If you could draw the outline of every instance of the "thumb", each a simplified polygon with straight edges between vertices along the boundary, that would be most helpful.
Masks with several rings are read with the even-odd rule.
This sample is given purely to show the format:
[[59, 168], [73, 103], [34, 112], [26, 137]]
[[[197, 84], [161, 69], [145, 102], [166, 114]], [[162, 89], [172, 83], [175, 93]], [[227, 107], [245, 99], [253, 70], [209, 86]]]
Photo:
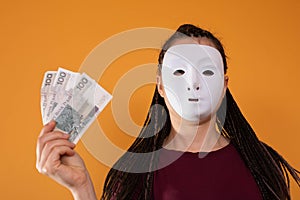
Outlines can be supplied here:
[[49, 132], [53, 131], [55, 127], [56, 123], [54, 120], [52, 120], [44, 126], [40, 134], [41, 135], [42, 135]]

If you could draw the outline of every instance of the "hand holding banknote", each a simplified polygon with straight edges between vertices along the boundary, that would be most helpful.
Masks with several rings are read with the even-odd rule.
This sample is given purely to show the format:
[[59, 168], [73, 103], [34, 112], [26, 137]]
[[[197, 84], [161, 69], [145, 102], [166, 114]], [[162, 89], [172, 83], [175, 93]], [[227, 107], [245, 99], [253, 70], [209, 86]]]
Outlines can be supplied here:
[[95, 200], [96, 197], [92, 182], [83, 161], [74, 149], [76, 144], [88, 128], [111, 99], [111, 95], [107, 92], [86, 74], [79, 74], [59, 67], [58, 71], [50, 71], [45, 73], [41, 90], [41, 110], [44, 127], [42, 130], [37, 143], [37, 159], [36, 166], [40, 173], [47, 175], [70, 190], [76, 200]]
[[59, 68], [57, 72], [51, 71], [45, 73], [41, 90], [41, 106], [42, 120], [44, 125], [54, 119], [57, 123], [55, 129], [70, 134], [70, 141], [76, 144], [88, 128], [111, 99], [111, 95], [106, 91], [95, 81], [86, 74], [85, 73], [81, 74], [77, 73], [61, 68]]
[[48, 176], [57, 182], [69, 189], [72, 193], [75, 200], [96, 200], [96, 196], [93, 185], [88, 172], [83, 161], [79, 155], [74, 150], [75, 144], [68, 140], [70, 136], [69, 134], [65, 134], [59, 131], [54, 131], [55, 125], [56, 125], [54, 120], [45, 125], [40, 134], [37, 145], [37, 157], [36, 166], [39, 172]]

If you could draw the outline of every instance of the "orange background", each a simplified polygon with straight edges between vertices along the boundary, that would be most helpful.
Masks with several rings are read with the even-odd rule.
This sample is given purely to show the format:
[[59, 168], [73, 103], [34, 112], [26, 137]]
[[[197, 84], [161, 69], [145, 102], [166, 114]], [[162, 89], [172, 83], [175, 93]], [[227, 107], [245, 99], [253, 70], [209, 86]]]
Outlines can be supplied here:
[[[112, 35], [129, 29], [149, 26], [176, 29], [181, 23], [193, 23], [211, 31], [223, 40], [229, 59], [229, 71], [230, 81], [229, 86], [239, 105], [260, 138], [275, 148], [296, 168], [300, 170], [299, 143], [300, 139], [299, 126], [300, 101], [299, 84], [300, 70], [299, 63], [300, 29], [299, 25], [300, 11], [300, 0], [264, 0], [239, 1], [235, 0], [219, 1], [215, 0], [205, 1], [163, 1], [159, 0], [145, 1], [92, 1], [64, 0], [40, 1], [36, 0], [20, 1], [2, 1], [0, 8], [0, 61], [1, 71], [0, 75], [1, 99], [1, 136], [0, 151], [1, 155], [0, 178], [0, 199], [54, 199], [59, 200], [72, 199], [70, 193], [64, 188], [48, 178], [38, 173], [35, 167], [35, 147], [37, 137], [42, 127], [39, 102], [40, 96], [40, 89], [43, 73], [48, 70], [54, 70], [60, 66], [77, 71], [84, 59], [95, 46]], [[147, 50], [127, 54], [114, 62], [100, 82], [110, 93], [119, 77], [134, 66], [149, 62], [156, 62], [157, 51]], [[152, 95], [153, 85], [139, 88], [132, 96], [129, 107], [132, 118], [137, 124], [141, 124], [146, 113]], [[80, 141], [76, 149], [84, 159], [92, 177], [99, 197], [108, 168], [95, 159], [86, 149]], [[122, 133], [115, 124], [111, 116], [111, 104], [109, 104], [99, 118], [114, 143], [123, 148], [127, 147], [132, 139]], [[292, 183], [292, 198], [300, 200], [300, 190]]]

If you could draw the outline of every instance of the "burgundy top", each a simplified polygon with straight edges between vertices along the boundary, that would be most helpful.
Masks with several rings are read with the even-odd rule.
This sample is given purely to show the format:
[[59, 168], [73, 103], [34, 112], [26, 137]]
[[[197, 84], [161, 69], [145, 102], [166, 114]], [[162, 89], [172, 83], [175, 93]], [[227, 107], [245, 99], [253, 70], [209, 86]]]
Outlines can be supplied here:
[[158, 165], [163, 166], [178, 157], [178, 159], [172, 162], [169, 165], [154, 172], [154, 181], [153, 196], [155, 200], [193, 200], [197, 199], [204, 200], [262, 200], [262, 197], [258, 187], [253, 177], [236, 150], [232, 144], [230, 144], [219, 150], [208, 153], [204, 158], [199, 158], [199, 153], [184, 152], [162, 149]]

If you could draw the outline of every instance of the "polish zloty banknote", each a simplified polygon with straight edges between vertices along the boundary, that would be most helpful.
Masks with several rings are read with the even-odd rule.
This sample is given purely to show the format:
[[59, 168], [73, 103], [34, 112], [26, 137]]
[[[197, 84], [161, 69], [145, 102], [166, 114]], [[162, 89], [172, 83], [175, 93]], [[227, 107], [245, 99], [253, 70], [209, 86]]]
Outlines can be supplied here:
[[40, 100], [41, 107], [41, 111], [43, 123], [44, 124], [46, 123], [45, 112], [45, 110], [47, 106], [47, 101], [49, 96], [49, 92], [52, 86], [56, 75], [56, 71], [47, 71], [44, 76], [41, 89], [41, 102]]
[[53, 84], [48, 93], [47, 104], [44, 114], [44, 118], [43, 120], [44, 124], [48, 123], [50, 120], [54, 119], [54, 111], [64, 102], [66, 98], [70, 97], [73, 88], [76, 82], [76, 81], [80, 74], [75, 72], [70, 71], [62, 68], [59, 68], [57, 73]]
[[86, 74], [82, 74], [79, 78], [73, 90], [72, 97], [65, 105], [63, 109], [58, 114], [55, 118], [56, 124], [56, 129], [71, 135], [69, 139], [72, 142], [76, 144], [86, 130], [97, 117], [99, 114], [111, 99], [113, 97], [101, 87], [92, 79]]

